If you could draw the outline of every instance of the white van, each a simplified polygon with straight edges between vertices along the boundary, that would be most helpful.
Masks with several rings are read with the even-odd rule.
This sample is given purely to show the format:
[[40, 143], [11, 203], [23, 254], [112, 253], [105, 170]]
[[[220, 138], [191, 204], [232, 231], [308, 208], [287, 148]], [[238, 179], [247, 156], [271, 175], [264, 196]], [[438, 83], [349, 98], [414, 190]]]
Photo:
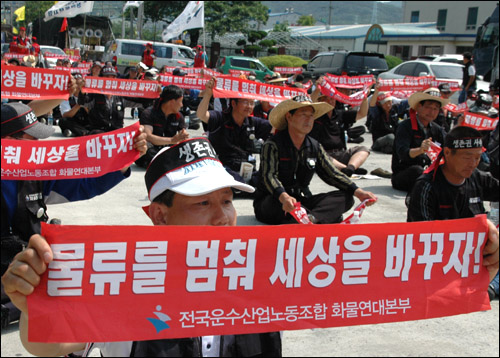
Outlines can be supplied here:
[[[145, 45], [151, 41], [121, 39], [117, 39], [107, 43], [104, 56], [102, 61], [115, 61], [119, 71], [123, 73], [126, 68], [136, 66], [141, 60], [142, 55], [145, 49]], [[186, 46], [160, 42], [152, 42], [156, 58], [154, 61], [154, 66], [160, 69], [164, 66], [179, 67], [192, 67], [194, 62], [195, 52], [190, 48]]]

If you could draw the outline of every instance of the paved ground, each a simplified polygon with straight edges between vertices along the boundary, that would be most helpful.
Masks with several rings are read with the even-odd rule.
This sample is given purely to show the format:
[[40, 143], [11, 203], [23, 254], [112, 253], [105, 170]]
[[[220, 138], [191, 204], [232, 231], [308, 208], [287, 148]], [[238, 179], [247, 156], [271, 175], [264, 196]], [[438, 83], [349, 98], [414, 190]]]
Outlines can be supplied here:
[[[284, 356], [494, 356], [499, 357], [499, 305], [497, 300], [492, 302], [492, 310], [490, 311], [437, 319], [419, 321], [327, 329], [291, 331], [285, 332], [283, 338]], [[144, 169], [132, 166], [132, 176], [104, 195], [85, 202], [49, 206], [48, 212], [51, 217], [61, 218], [63, 224], [86, 225], [151, 225], [149, 218], [143, 213], [140, 207], [148, 203], [144, 180]], [[357, 179], [357, 185], [378, 195], [379, 202], [374, 206], [366, 210], [362, 218], [363, 223], [390, 222], [406, 222], [405, 193], [392, 189], [389, 179]], [[20, 343], [17, 322], [2, 332], [1, 356], [29, 356]], [[234, 203], [239, 215], [238, 226], [259, 225], [253, 214], [252, 202], [248, 199], [236, 199]], [[364, 167], [369, 171], [379, 167], [390, 170], [390, 155], [372, 153]], [[316, 177], [312, 180], [311, 191], [318, 194], [331, 188]], [[364, 145], [371, 147], [371, 135], [366, 133]], [[201, 135], [201, 130], [189, 132], [193, 135]], [[126, 120], [126, 125], [131, 124], [131, 120]]]

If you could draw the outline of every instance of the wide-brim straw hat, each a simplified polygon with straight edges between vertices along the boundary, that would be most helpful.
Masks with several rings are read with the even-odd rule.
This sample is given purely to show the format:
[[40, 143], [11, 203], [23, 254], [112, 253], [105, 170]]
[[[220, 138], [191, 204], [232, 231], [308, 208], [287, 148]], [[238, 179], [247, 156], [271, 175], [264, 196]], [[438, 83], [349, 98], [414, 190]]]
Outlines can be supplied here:
[[286, 100], [280, 103], [271, 111], [269, 119], [272, 126], [278, 130], [282, 130], [287, 127], [287, 123], [285, 117], [287, 113], [293, 110], [309, 106], [313, 107], [314, 111], [314, 115], [313, 119], [317, 119], [332, 110], [333, 110], [333, 107], [327, 103], [323, 102], [313, 103], [309, 96], [301, 95], [295, 97], [291, 99]]
[[440, 97], [440, 92], [438, 88], [431, 87], [421, 92], [417, 92], [411, 95], [408, 101], [411, 109], [416, 109], [416, 105], [421, 102], [426, 100], [430, 100], [440, 102], [442, 107], [448, 104], [451, 100]]

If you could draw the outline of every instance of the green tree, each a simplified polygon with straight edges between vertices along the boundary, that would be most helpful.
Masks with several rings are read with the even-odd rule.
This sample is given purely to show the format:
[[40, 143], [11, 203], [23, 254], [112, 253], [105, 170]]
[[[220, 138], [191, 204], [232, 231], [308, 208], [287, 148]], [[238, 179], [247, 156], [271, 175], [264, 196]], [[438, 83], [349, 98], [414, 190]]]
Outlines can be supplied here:
[[315, 18], [311, 15], [302, 15], [298, 20], [298, 25], [303, 26], [313, 26], [316, 22]]
[[32, 23], [35, 19], [40, 18], [44, 19], [45, 12], [51, 8], [54, 4], [54, 1], [26, 1], [25, 4], [26, 8], [25, 9], [25, 24]]
[[249, 33], [249, 21], [256, 21], [260, 23], [265, 23], [268, 19], [268, 8], [259, 1], [205, 1], [205, 29], [210, 35], [213, 40], [217, 34], [221, 36], [229, 32], [238, 32]]
[[276, 32], [290, 32], [289, 28], [289, 25], [287, 21], [283, 21], [285, 22], [279, 24], [275, 24], [273, 30], [271, 31]]

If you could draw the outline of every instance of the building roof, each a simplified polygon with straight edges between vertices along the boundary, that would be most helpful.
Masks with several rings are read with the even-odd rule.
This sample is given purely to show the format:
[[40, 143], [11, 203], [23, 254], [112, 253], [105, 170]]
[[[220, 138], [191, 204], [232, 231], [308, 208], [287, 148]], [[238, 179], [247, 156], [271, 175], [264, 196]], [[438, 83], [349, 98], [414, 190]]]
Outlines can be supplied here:
[[369, 24], [347, 25], [331, 25], [329, 30], [327, 30], [325, 25], [317, 26], [297, 26], [289, 27], [293, 38], [294, 35], [299, 35], [306, 36], [312, 39], [329, 39], [364, 38], [372, 28], [376, 27], [381, 30], [380, 35], [386, 37], [432, 36], [433, 35], [442, 35], [436, 27], [436, 22], [427, 22], [425, 23], [408, 23], [386, 24], [379, 24], [373, 25]]

